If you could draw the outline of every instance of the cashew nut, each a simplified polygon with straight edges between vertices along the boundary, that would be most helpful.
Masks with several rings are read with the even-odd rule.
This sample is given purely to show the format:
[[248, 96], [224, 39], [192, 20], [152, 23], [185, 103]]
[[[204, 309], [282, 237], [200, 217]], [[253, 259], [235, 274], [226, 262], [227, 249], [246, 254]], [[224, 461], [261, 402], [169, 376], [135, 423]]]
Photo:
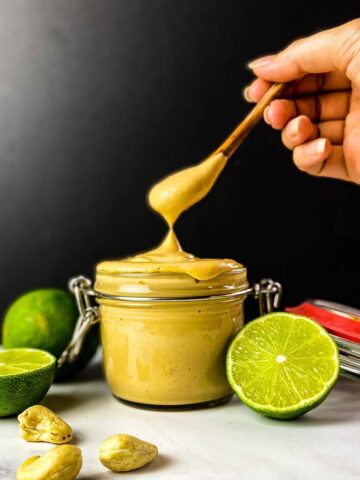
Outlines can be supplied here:
[[35, 456], [28, 459], [18, 467], [16, 479], [21, 480], [74, 480], [79, 473], [82, 465], [82, 457], [80, 448], [70, 445], [63, 445], [54, 447], [41, 456]]
[[109, 436], [100, 446], [100, 462], [106, 467], [115, 472], [121, 472], [134, 470], [144, 466], [156, 458], [158, 454], [158, 450], [156, 446], [152, 444], [139, 439], [130, 435], [122, 434]]
[[35, 405], [27, 409], [18, 416], [20, 424], [21, 437], [30, 442], [45, 442], [57, 444], [61, 444], [69, 442], [72, 438], [72, 428], [57, 415], [49, 409], [40, 405]]

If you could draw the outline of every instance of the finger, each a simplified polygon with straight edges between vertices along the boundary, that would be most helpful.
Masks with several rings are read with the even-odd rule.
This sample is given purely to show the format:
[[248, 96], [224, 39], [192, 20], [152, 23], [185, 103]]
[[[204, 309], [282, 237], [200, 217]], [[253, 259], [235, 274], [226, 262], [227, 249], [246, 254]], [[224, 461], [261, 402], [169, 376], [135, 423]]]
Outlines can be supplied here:
[[300, 115], [305, 115], [314, 121], [343, 120], [349, 112], [350, 92], [333, 92], [314, 96], [310, 96], [300, 97], [296, 99], [277, 99], [273, 101], [267, 109], [265, 109], [264, 115], [265, 121], [270, 124], [276, 129], [283, 129], [290, 119]]
[[309, 118], [305, 116], [299, 116], [294, 119], [290, 120], [282, 131], [282, 140], [285, 146], [291, 150], [295, 148], [295, 147], [304, 143], [311, 139], [316, 139], [318, 132], [317, 127], [313, 124]]
[[323, 92], [328, 92], [346, 90], [351, 90], [351, 81], [349, 80], [344, 72], [337, 70], [336, 71], [324, 74], [325, 73], [315, 74], [309, 74], [302, 78], [300, 81], [291, 83], [285, 90], [282, 96], [287, 97], [299, 96], [307, 94]]
[[326, 159], [331, 153], [332, 147], [329, 141], [326, 139], [321, 138], [306, 143], [295, 148], [293, 154], [293, 159], [296, 166], [301, 170], [313, 175], [317, 175], [320, 171], [322, 169], [323, 163]]
[[[356, 68], [357, 60], [359, 57], [357, 48], [359, 41], [360, 19], [356, 19], [338, 27], [323, 31], [311, 36], [296, 41], [276, 55], [267, 56], [249, 63], [249, 67], [254, 70], [257, 76], [269, 81], [285, 82], [300, 78], [309, 73], [324, 73], [334, 71], [338, 69], [347, 72], [348, 78], [360, 87], [360, 69]], [[355, 68], [348, 68], [355, 64]]]
[[300, 170], [310, 174], [323, 177], [336, 178], [345, 180], [349, 180], [349, 176], [346, 167], [342, 146], [332, 146], [328, 139], [322, 138], [310, 142], [306, 143], [295, 148], [293, 154], [293, 159], [295, 164]]
[[244, 89], [243, 94], [244, 97], [246, 101], [251, 102], [258, 102], [264, 95], [268, 90], [272, 84], [269, 82], [265, 80], [257, 78], [248, 86]]
[[277, 99], [272, 102], [268, 107], [266, 107], [263, 114], [265, 122], [272, 126], [272, 128], [279, 130], [283, 129], [288, 122], [300, 114], [296, 109], [294, 102], [288, 100], [282, 99]]
[[333, 178], [340, 179], [348, 181], [352, 179], [349, 176], [345, 160], [343, 148], [342, 146], [334, 145], [333, 144], [331, 153], [324, 161], [322, 166], [319, 171], [317, 175], [323, 177]]
[[326, 138], [330, 141], [332, 145], [342, 145], [344, 138], [344, 129], [345, 121], [336, 121], [322, 122], [318, 124], [314, 124], [308, 117], [303, 116], [299, 116], [289, 122], [282, 131], [282, 140], [285, 146], [290, 149], [294, 149], [295, 147], [311, 140], [313, 140], [319, 137]]
[[[292, 83], [285, 89], [281, 96], [282, 98], [286, 98], [320, 92], [346, 90], [350, 90], [351, 86], [351, 83], [344, 72], [338, 70], [327, 74], [311, 74], [307, 75], [300, 81]], [[258, 102], [268, 90], [273, 83], [258, 77], [248, 86], [244, 90], [244, 96], [247, 101], [252, 102]]]
[[316, 125], [314, 125], [317, 130], [317, 136], [326, 138], [334, 145], [342, 145], [344, 140], [344, 135], [345, 121], [341, 120], [331, 121], [321, 122]]
[[346, 161], [350, 178], [356, 183], [360, 184], [360, 88], [354, 87], [350, 108], [350, 112], [346, 119], [346, 125], [345, 130], [346, 134], [343, 146], [346, 153]]

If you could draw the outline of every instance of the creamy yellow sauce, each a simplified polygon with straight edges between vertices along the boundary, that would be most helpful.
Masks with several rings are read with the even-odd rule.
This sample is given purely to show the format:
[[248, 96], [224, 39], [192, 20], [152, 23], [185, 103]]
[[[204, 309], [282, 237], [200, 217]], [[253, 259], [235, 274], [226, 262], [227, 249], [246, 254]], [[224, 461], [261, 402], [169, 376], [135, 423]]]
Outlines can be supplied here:
[[149, 205], [164, 218], [169, 227], [169, 231], [162, 243], [157, 248], [123, 260], [102, 262], [97, 267], [98, 273], [146, 273], [165, 272], [182, 273], [187, 274], [198, 280], [207, 280], [215, 277], [223, 272], [233, 270], [242, 266], [231, 259], [201, 259], [183, 251], [173, 229], [175, 222], [183, 212], [205, 197], [226, 165], [227, 159], [221, 152], [209, 157], [199, 164], [182, 170], [167, 177], [155, 185], [150, 191], [148, 197]]
[[188, 274], [197, 280], [209, 280], [226, 271], [232, 271], [242, 267], [239, 263], [229, 259], [204, 259], [198, 258], [182, 250], [175, 235], [174, 231], [170, 229], [162, 244], [157, 248], [129, 258], [119, 261], [105, 261], [98, 265], [97, 270], [99, 274], [106, 273], [115, 275], [121, 273], [163, 273], [167, 272]]
[[243, 325], [243, 312], [242, 299], [225, 299], [209, 302], [200, 301], [161, 303], [137, 303], [100, 301], [102, 342], [106, 377], [112, 392], [116, 397], [134, 402], [155, 405], [187, 405], [218, 400], [230, 395], [232, 391], [227, 381], [225, 366], [226, 351], [229, 343]]
[[179, 216], [186, 210], [206, 196], [214, 184], [216, 180], [226, 164], [227, 159], [222, 153], [218, 153], [209, 157], [199, 164], [179, 171], [167, 177], [158, 183], [150, 190], [148, 198], [150, 206], [163, 217], [171, 229]]
[[[102, 262], [97, 267], [95, 290], [100, 293], [127, 297], [131, 300], [99, 298], [105, 373], [112, 392], [118, 397], [134, 402], [156, 405], [185, 405], [220, 400], [230, 395], [232, 391], [227, 381], [225, 367], [226, 350], [229, 343], [243, 325], [243, 297], [227, 297], [226, 293], [239, 291], [247, 287], [246, 270], [241, 264], [229, 259], [201, 259], [183, 251], [173, 229], [175, 222], [182, 213], [203, 198], [211, 189], [226, 164], [227, 158], [220, 152], [211, 156], [201, 163], [169, 176], [154, 186], [149, 193], [149, 204], [167, 223], [169, 230], [160, 246], [154, 249], [129, 258]], [[146, 297], [147, 301], [141, 302], [138, 297]], [[158, 297], [170, 300], [156, 301]]]

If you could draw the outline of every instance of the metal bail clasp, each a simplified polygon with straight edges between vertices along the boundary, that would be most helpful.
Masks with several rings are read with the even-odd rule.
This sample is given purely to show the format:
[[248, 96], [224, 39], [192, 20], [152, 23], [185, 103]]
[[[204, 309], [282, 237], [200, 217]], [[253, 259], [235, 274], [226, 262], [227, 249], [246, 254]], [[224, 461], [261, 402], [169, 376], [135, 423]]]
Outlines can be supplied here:
[[58, 369], [66, 362], [72, 363], [76, 359], [80, 352], [87, 333], [91, 327], [99, 321], [99, 314], [98, 307], [91, 305], [90, 297], [94, 294], [91, 288], [92, 284], [88, 278], [82, 276], [78, 276], [70, 280], [68, 288], [74, 294], [79, 312], [79, 317], [71, 340], [64, 351], [58, 359], [57, 363]]
[[263, 279], [258, 283], [254, 283], [253, 290], [254, 298], [258, 299], [260, 315], [271, 313], [275, 309], [279, 307], [282, 291], [282, 287], [279, 282], [275, 282], [271, 279]]

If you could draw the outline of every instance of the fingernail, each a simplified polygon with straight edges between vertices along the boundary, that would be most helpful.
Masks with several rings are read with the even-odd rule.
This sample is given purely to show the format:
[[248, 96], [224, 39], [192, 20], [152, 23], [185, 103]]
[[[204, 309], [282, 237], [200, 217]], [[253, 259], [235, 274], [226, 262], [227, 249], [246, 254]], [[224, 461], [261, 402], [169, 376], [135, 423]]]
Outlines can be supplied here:
[[289, 133], [291, 137], [295, 137], [300, 133], [300, 129], [299, 129], [301, 118], [299, 117], [295, 119], [290, 123], [290, 131]]
[[269, 114], [270, 106], [267, 106], [264, 111], [264, 119], [267, 124], [271, 125], [271, 123], [269, 119]]
[[246, 87], [243, 91], [243, 95], [244, 99], [248, 102], [252, 102], [252, 100], [249, 95], [250, 87]]
[[269, 55], [254, 60], [247, 63], [247, 67], [251, 69], [261, 68], [271, 63], [275, 55]]
[[325, 152], [326, 148], [326, 143], [327, 143], [325, 138], [321, 138], [311, 143], [311, 144], [309, 147], [309, 153], [312, 155], [317, 155], [322, 154]]

